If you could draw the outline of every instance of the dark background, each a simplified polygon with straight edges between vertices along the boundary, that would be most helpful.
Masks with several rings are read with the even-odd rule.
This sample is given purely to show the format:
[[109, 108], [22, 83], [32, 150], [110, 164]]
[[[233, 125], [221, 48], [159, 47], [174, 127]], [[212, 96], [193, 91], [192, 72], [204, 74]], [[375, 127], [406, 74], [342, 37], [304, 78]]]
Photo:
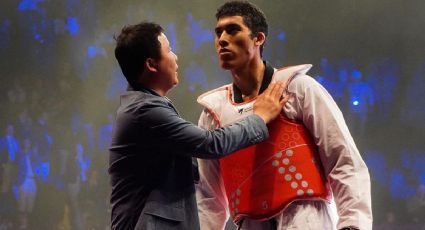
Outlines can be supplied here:
[[[201, 1], [187, 0], [177, 1], [45, 0], [5, 0], [0, 2], [0, 139], [0, 185], [0, 229], [16, 229], [20, 226], [19, 197], [19, 162], [8, 160], [7, 130], [13, 129], [12, 133], [19, 147], [16, 151], [17, 160], [24, 148], [24, 140], [29, 139], [37, 188], [34, 207], [28, 214], [29, 229], [108, 229], [109, 217], [108, 197], [110, 192], [107, 170], [107, 148], [113, 117], [119, 102], [119, 93], [125, 90], [126, 84], [113, 55], [114, 37], [124, 25], [149, 20], [161, 23], [178, 58], [180, 84], [169, 95], [184, 118], [196, 123], [201, 109], [196, 103], [196, 97], [205, 91], [231, 82], [230, 75], [219, 68], [213, 44], [213, 29], [215, 25], [215, 9], [225, 1]], [[425, 122], [425, 13], [425, 2], [421, 0], [331, 0], [325, 1], [307, 0], [252, 1], [264, 10], [269, 22], [269, 34], [263, 57], [277, 67], [307, 63], [315, 65], [309, 74], [324, 85], [338, 103], [361, 153], [369, 168], [372, 178], [374, 229], [407, 229], [425, 225]], [[4, 167], [7, 163], [16, 169], [6, 173]]]

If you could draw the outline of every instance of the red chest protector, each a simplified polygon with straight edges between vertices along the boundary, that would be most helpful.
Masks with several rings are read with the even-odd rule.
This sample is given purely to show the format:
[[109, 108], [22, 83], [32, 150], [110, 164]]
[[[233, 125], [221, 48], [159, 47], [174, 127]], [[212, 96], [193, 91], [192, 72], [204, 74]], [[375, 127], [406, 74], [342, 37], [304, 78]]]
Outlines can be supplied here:
[[[308, 131], [303, 124], [290, 121], [282, 115], [268, 124], [269, 132], [269, 139], [265, 142], [242, 149], [220, 160], [220, 167], [233, 221], [237, 222], [246, 217], [253, 219], [269, 219], [280, 213], [287, 205], [296, 200], [311, 199], [318, 199], [331, 200], [329, 187], [324, 177], [316, 147]], [[205, 106], [214, 116], [220, 126], [225, 126], [252, 114], [253, 101], [236, 105], [232, 100], [232, 85], [227, 85], [199, 96], [198, 102]], [[309, 69], [310, 65], [300, 65], [276, 71], [273, 80], [286, 81], [297, 74]]]

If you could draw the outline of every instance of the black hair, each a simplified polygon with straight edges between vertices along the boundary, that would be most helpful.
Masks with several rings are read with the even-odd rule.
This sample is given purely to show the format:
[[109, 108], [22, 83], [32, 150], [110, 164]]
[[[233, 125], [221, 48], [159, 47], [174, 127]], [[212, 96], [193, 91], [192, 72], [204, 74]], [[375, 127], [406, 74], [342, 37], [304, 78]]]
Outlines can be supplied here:
[[136, 88], [138, 79], [140, 75], [144, 70], [144, 64], [147, 58], [159, 59], [161, 46], [158, 37], [164, 30], [160, 25], [150, 22], [144, 22], [134, 25], [125, 26], [117, 38], [115, 38], [117, 43], [115, 50], [115, 56], [125, 77], [130, 85], [131, 86]]

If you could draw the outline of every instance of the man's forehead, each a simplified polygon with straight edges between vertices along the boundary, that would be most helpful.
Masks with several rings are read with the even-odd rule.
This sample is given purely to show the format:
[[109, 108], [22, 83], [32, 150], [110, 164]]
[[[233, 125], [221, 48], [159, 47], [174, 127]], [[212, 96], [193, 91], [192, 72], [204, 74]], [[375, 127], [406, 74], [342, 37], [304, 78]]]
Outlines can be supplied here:
[[158, 40], [163, 40], [167, 39], [166, 35], [162, 32], [158, 35]]
[[245, 24], [242, 16], [225, 16], [218, 19], [216, 27], [224, 27], [230, 25], [235, 25], [246, 26]]
[[168, 44], [169, 43], [167, 38], [165, 34], [164, 33], [160, 33], [162, 34], [158, 35], [158, 41], [160, 41], [160, 43]]

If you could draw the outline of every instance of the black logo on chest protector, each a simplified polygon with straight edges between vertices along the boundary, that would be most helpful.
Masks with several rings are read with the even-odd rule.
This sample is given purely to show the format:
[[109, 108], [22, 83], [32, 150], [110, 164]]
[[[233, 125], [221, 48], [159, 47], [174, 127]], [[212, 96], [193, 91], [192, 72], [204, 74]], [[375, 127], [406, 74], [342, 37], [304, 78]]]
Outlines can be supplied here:
[[241, 114], [245, 113], [246, 112], [250, 111], [254, 108], [250, 107], [244, 107], [246, 108], [242, 108], [238, 109], [238, 113]]

